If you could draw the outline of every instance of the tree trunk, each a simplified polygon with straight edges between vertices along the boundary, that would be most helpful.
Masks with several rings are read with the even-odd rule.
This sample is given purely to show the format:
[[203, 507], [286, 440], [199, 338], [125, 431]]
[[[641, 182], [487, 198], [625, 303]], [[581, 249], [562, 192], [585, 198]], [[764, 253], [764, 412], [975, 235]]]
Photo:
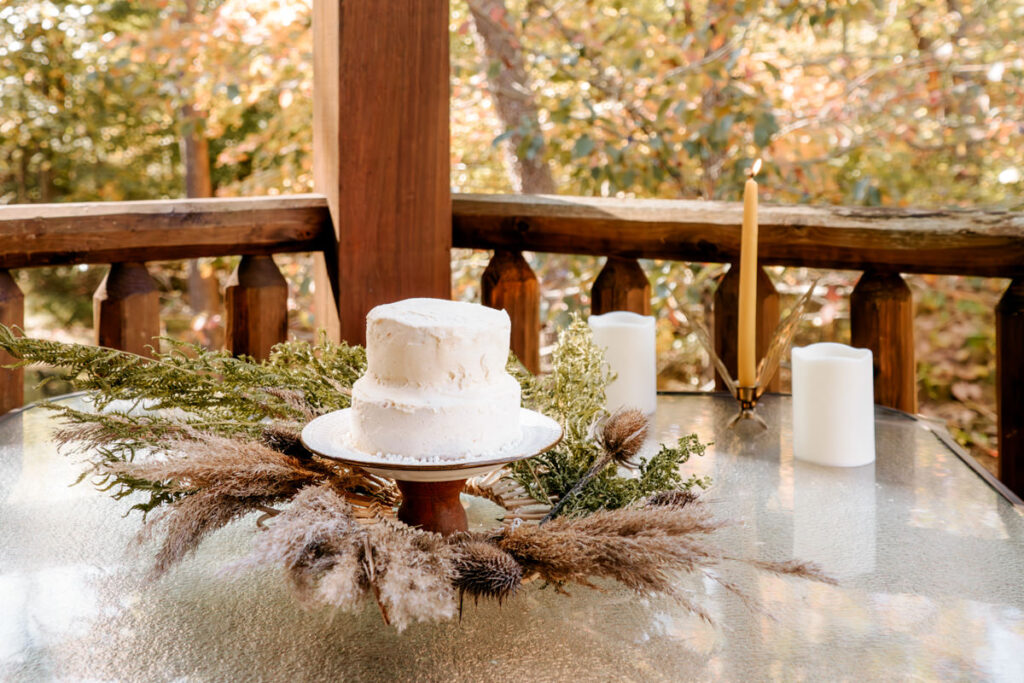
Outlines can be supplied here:
[[[204, 198], [213, 196], [208, 143], [204, 130], [205, 114], [196, 110], [190, 102], [181, 107], [180, 116], [181, 131], [180, 148], [184, 169], [186, 197], [191, 198]], [[216, 319], [223, 309], [220, 286], [215, 273], [204, 277], [197, 258], [188, 261], [188, 300], [193, 316], [204, 316], [204, 321], [200, 330], [196, 330], [200, 336], [199, 341], [208, 348], [220, 348], [223, 343], [223, 331]], [[190, 23], [194, 20], [196, 0], [186, 0], [183, 22]]]
[[[496, 110], [508, 135], [505, 142], [508, 159], [509, 174], [516, 192], [528, 194], [553, 194], [556, 189], [551, 171], [544, 157], [544, 142], [538, 116], [538, 110], [530, 88], [522, 54], [521, 44], [510, 22], [504, 0], [469, 0], [468, 4], [473, 20], [478, 45], [482, 54], [498, 68], [488, 68], [488, 80]], [[526, 153], [519, 154], [525, 143]]]

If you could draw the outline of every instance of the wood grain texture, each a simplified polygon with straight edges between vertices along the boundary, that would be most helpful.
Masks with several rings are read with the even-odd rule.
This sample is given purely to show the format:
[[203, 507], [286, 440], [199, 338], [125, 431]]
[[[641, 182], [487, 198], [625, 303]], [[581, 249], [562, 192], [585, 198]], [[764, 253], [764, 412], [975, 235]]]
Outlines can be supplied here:
[[505, 310], [511, 318], [511, 349], [528, 370], [536, 374], [540, 372], [540, 285], [535, 274], [520, 252], [499, 251], [495, 252], [482, 276], [481, 287], [481, 302], [486, 306]]
[[288, 197], [205, 199], [22, 205], [0, 206], [0, 269], [66, 264], [147, 261], [242, 254], [263, 254], [322, 250], [331, 236], [331, 226], [326, 199], [316, 195], [297, 195]]
[[96, 345], [118, 349], [145, 356], [151, 356], [151, 346], [157, 346], [155, 339], [160, 333], [159, 309], [160, 305], [158, 288], [143, 263], [113, 263], [93, 296], [94, 326], [94, 340]]
[[444, 535], [449, 535], [468, 530], [468, 518], [460, 500], [460, 495], [465, 483], [465, 479], [453, 481], [433, 482], [421, 482], [395, 481], [402, 494], [402, 501], [398, 511], [398, 518], [408, 525]]
[[[714, 332], [713, 336], [716, 353], [736, 379], [737, 370], [739, 287], [739, 268], [734, 266], [720, 279], [714, 297]], [[780, 298], [772, 281], [763, 268], [759, 268], [757, 278], [757, 318], [755, 348], [757, 363], [763, 358], [772, 340], [780, 319]], [[767, 391], [777, 392], [781, 390], [781, 379], [778, 369], [766, 386]], [[728, 391], [724, 382], [716, 371], [716, 390]]]
[[636, 259], [627, 259], [610, 255], [596, 278], [592, 288], [592, 313], [598, 315], [613, 311], [628, 311], [644, 315], [651, 315], [651, 285], [644, 271]]
[[327, 197], [337, 240], [317, 266], [317, 303], [318, 324], [348, 342], [364, 343], [366, 313], [376, 305], [414, 296], [450, 298], [451, 199], [450, 195], [448, 2], [440, 1], [393, 0], [385, 3], [362, 0], [319, 0], [314, 3], [314, 186]]
[[899, 274], [868, 271], [862, 275], [851, 295], [851, 344], [855, 347], [871, 349], [873, 355], [874, 375], [874, 403], [913, 413], [917, 413], [917, 378], [914, 347], [913, 304], [911, 291]]
[[999, 456], [998, 463], [1000, 480], [1018, 495], [1024, 497], [1024, 278], [1016, 278], [1010, 284], [996, 308], [998, 441]]
[[267, 359], [273, 346], [287, 339], [287, 317], [288, 285], [271, 256], [243, 256], [238, 265], [230, 277], [225, 290], [225, 306], [227, 319], [226, 346], [235, 355], [248, 355], [260, 360]]
[[[24, 401], [24, 368], [8, 369], [2, 367], [17, 361], [4, 351], [0, 351], [0, 415], [21, 406]], [[0, 269], [0, 323], [9, 327], [16, 326], [21, 328], [24, 324], [24, 296], [9, 271]]]
[[[759, 260], [762, 264], [880, 271], [1009, 276], [1024, 275], [1024, 213], [1002, 211], [928, 210], [761, 205], [759, 213]], [[453, 242], [456, 247], [520, 250], [708, 262], [732, 262], [738, 259], [742, 205], [736, 202], [495, 195], [455, 195], [453, 202]]]

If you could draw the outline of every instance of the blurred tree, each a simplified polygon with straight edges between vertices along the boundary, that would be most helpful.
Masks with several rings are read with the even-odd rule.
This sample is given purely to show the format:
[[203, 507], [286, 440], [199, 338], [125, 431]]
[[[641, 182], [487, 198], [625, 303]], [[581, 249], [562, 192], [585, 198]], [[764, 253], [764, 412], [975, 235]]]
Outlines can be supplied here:
[[557, 189], [545, 156], [546, 147], [533, 90], [530, 86], [522, 53], [522, 46], [510, 21], [504, 0], [467, 0], [482, 52], [488, 58], [487, 73], [490, 91], [504, 130], [495, 140], [502, 140], [510, 156], [509, 171], [513, 185], [518, 192], [536, 194], [554, 193]]

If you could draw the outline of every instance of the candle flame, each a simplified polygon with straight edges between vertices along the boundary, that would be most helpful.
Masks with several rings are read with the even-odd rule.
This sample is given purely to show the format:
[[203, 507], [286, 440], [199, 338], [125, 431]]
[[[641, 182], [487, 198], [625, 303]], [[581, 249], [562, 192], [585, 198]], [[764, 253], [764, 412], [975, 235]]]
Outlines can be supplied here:
[[760, 171], [762, 164], [762, 159], [758, 158], [751, 167], [748, 172], [748, 176], [752, 178], [756, 176]]

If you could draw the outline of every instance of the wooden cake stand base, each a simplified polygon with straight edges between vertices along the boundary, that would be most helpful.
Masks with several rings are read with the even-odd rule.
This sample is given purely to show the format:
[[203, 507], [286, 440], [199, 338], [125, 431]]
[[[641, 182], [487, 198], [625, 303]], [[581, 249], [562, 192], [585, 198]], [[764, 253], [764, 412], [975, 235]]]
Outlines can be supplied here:
[[465, 483], [465, 478], [451, 481], [422, 482], [395, 480], [402, 494], [402, 503], [398, 511], [398, 518], [406, 524], [447, 536], [457, 532], [468, 530], [468, 522], [466, 513], [460, 499], [460, 493]]

